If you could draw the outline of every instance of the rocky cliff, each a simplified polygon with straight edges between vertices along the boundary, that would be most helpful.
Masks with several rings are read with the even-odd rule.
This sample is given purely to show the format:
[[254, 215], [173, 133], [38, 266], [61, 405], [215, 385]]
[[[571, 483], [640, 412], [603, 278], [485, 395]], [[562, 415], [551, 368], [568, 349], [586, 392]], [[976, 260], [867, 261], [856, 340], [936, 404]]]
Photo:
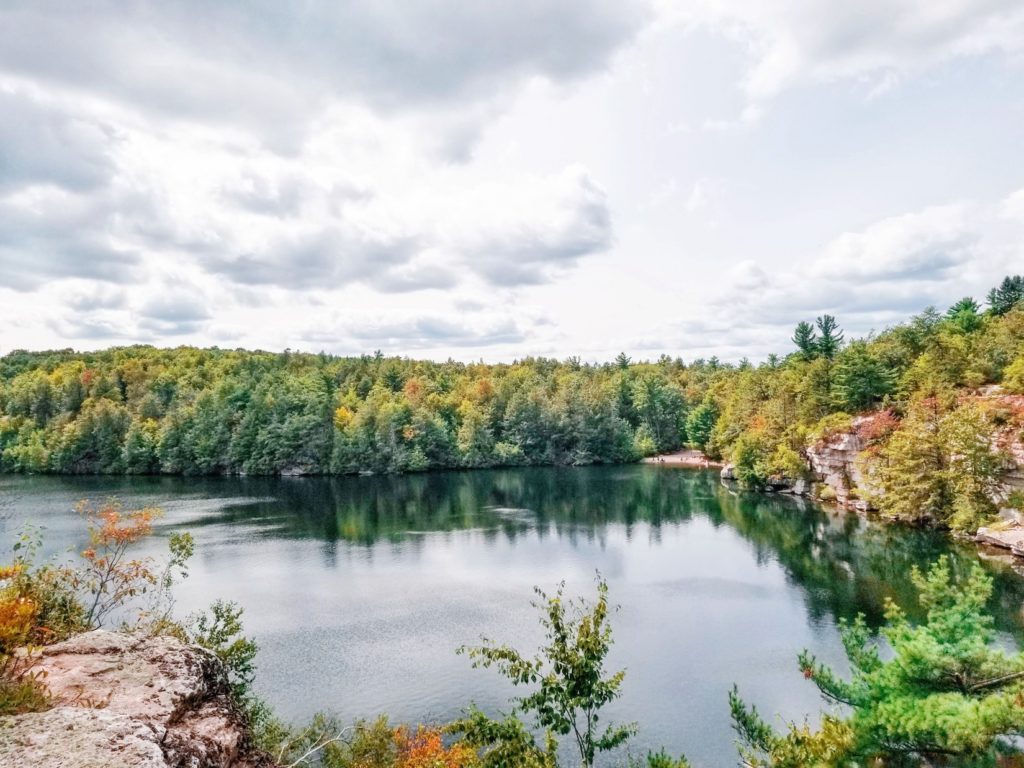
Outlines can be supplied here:
[[249, 747], [246, 725], [229, 698], [225, 673], [215, 656], [170, 637], [142, 637], [97, 630], [42, 649], [36, 668], [51, 693], [54, 707], [44, 712], [0, 717], [0, 766], [14, 768], [243, 768], [266, 768], [270, 763]]
[[[830, 433], [809, 445], [805, 451], [811, 482], [801, 479], [775, 478], [769, 485], [769, 490], [818, 497], [861, 512], [872, 510], [871, 498], [879, 493], [865, 473], [862, 459], [865, 451], [869, 451], [898, 426], [898, 421], [886, 410], [855, 417], [847, 427]], [[1000, 489], [993, 500], [1002, 507], [1011, 492], [1024, 490], [1024, 396], [1004, 394], [996, 387], [990, 387], [971, 396], [985, 403], [992, 413], [996, 426], [992, 439], [993, 448], [1005, 457], [1005, 465], [1000, 477]], [[733, 466], [727, 465], [722, 471], [722, 479], [734, 479]], [[1003, 508], [1004, 517], [1013, 517], [1011, 510]], [[1024, 538], [1024, 520], [1016, 520], [1020, 525]], [[1024, 543], [1020, 552], [1024, 555]]]

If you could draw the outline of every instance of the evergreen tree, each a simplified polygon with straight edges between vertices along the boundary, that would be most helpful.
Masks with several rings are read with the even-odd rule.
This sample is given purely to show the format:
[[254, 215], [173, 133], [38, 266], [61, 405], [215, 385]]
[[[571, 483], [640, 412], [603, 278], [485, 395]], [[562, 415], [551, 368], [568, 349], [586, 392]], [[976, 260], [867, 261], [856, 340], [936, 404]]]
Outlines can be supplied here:
[[946, 407], [947, 397], [924, 398], [914, 403], [900, 427], [883, 447], [873, 476], [882, 493], [877, 500], [880, 510], [896, 518], [913, 522], [924, 521], [950, 526], [958, 530], [974, 531], [997, 511], [992, 499], [996, 496], [1003, 459], [992, 447], [993, 425], [980, 405], [968, 402], [953, 409]]
[[706, 450], [711, 439], [719, 413], [717, 407], [712, 399], [706, 398], [702, 403], [691, 411], [686, 420], [686, 433], [690, 444], [702, 451]]
[[941, 430], [943, 407], [938, 396], [915, 401], [901, 424], [880, 452], [872, 477], [881, 492], [876, 501], [883, 513], [894, 518], [911, 522], [944, 522], [952, 512], [953, 493], [948, 476], [948, 457]]
[[1019, 275], [1005, 277], [999, 286], [990, 291], [987, 297], [991, 313], [997, 316], [1005, 314], [1024, 300], [1024, 276]]
[[840, 410], [853, 413], [870, 407], [892, 392], [894, 385], [892, 373], [885, 365], [871, 354], [867, 345], [863, 342], [854, 342], [840, 354], [834, 370], [832, 382], [832, 393], [833, 401]]
[[947, 321], [957, 330], [962, 333], [971, 333], [979, 329], [983, 323], [979, 305], [972, 297], [964, 297], [951, 306], [947, 311], [946, 316]]
[[816, 326], [820, 335], [815, 344], [815, 348], [818, 354], [828, 360], [834, 359], [841, 347], [844, 337], [838, 326], [835, 316], [825, 314], [816, 318]]
[[796, 345], [800, 357], [805, 360], [810, 360], [816, 357], [818, 353], [817, 341], [814, 327], [806, 321], [802, 321], [797, 324], [791, 341]]
[[915, 626], [900, 607], [889, 601], [882, 635], [889, 652], [882, 651], [861, 615], [852, 623], [843, 623], [841, 632], [852, 676], [845, 680], [805, 651], [799, 657], [799, 667], [829, 701], [845, 708], [825, 715], [818, 731], [795, 725], [780, 736], [733, 690], [730, 703], [745, 765], [778, 768], [803, 768], [811, 766], [927, 765], [992, 766], [997, 753], [1017, 750], [1010, 740], [1024, 736], [1024, 653], [1008, 653], [997, 641], [993, 618], [984, 611], [992, 592], [992, 581], [978, 564], [958, 579], [948, 559], [943, 557], [924, 575], [916, 567], [911, 575], [926, 621]]
[[992, 436], [994, 429], [987, 414], [979, 404], [968, 401], [943, 418], [940, 432], [949, 458], [948, 476], [953, 496], [953, 506], [950, 524], [955, 529], [973, 531], [993, 517], [997, 511], [994, 500], [1000, 489], [999, 474], [1005, 460], [992, 448]]

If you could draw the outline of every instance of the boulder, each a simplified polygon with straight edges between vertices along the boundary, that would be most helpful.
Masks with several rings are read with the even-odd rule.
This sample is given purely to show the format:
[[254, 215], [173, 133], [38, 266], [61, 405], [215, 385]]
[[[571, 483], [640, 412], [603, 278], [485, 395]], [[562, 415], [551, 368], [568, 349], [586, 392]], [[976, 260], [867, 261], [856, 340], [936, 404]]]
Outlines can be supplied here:
[[734, 464], [730, 463], [726, 463], [721, 469], [720, 474], [721, 479], [726, 480], [732, 481], [736, 479], [735, 474], [734, 468]]
[[214, 655], [172, 637], [150, 637], [96, 630], [42, 649], [35, 667], [49, 690], [55, 707], [45, 712], [0, 718], [0, 766], [23, 766], [27, 768], [75, 768], [89, 766], [137, 766], [159, 768], [243, 768], [270, 765], [263, 757], [249, 748], [249, 735], [243, 718], [230, 700], [225, 672]]

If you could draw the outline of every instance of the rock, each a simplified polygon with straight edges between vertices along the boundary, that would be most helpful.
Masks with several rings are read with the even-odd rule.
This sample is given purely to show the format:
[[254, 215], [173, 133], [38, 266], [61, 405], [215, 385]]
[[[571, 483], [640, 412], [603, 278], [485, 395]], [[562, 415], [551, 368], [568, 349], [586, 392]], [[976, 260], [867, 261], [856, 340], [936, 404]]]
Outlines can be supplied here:
[[734, 464], [730, 463], [726, 463], [722, 468], [720, 474], [721, 479], [726, 480], [732, 481], [736, 479], [734, 469]]
[[979, 528], [975, 536], [976, 542], [1011, 550], [1015, 553], [1024, 549], [1024, 528], [1018, 525], [984, 527]]
[[854, 420], [853, 429], [834, 434], [808, 448], [807, 455], [811, 468], [820, 482], [832, 489], [835, 495], [835, 501], [841, 505], [846, 506], [852, 501], [851, 491], [863, 481], [856, 459], [859, 454], [866, 446], [857, 429], [857, 420]]
[[787, 490], [788, 493], [799, 496], [804, 496], [809, 495], [810, 485], [806, 479], [800, 478], [791, 482]]
[[0, 718], [0, 766], [22, 766], [36, 768], [75, 768], [89, 766], [136, 766], [160, 768], [238, 768], [270, 765], [262, 756], [249, 749], [249, 735], [240, 714], [230, 700], [224, 670], [214, 655], [170, 637], [146, 637], [96, 630], [42, 649], [35, 671], [42, 673], [55, 705], [50, 711]]
[[97, 709], [59, 707], [46, 712], [0, 718], [0, 765], [9, 766], [68, 768], [166, 768], [168, 764], [165, 760], [158, 736], [142, 722], [128, 716]]

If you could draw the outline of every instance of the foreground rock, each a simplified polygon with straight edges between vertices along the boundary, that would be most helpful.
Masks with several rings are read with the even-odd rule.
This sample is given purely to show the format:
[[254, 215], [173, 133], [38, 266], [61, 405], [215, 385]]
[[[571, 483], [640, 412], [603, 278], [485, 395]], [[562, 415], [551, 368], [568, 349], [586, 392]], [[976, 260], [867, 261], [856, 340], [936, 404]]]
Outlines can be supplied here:
[[43, 649], [37, 666], [54, 700], [53, 710], [0, 718], [0, 766], [27, 768], [122, 768], [261, 768], [270, 764], [249, 747], [247, 728], [229, 698], [223, 669], [213, 655], [169, 637], [142, 637], [97, 630]]

